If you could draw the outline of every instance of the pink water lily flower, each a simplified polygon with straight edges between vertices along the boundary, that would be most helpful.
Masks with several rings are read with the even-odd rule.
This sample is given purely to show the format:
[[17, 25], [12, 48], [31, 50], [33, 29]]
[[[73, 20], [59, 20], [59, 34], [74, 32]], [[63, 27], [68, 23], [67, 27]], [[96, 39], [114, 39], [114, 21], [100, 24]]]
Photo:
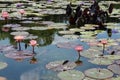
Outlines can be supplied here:
[[83, 46], [79, 46], [81, 45], [77, 46], [76, 45], [75, 50], [79, 52], [83, 50]]
[[106, 40], [101, 40], [100, 42], [104, 45], [105, 45], [109, 42]]
[[23, 9], [19, 10], [19, 11], [21, 15], [25, 14], [25, 10]]
[[9, 14], [7, 11], [3, 11], [2, 13], [2, 17], [6, 20], [7, 18], [8, 20]]
[[30, 42], [29, 46], [30, 44], [33, 48], [32, 52], [33, 50], [33, 54], [34, 52], [35, 54], [34, 47], [38, 45], [36, 40], [30, 40]]
[[35, 46], [38, 45], [36, 40], [31, 40], [30, 43], [31, 46]]
[[17, 42], [21, 42], [24, 38], [24, 36], [15, 36], [14, 38]]

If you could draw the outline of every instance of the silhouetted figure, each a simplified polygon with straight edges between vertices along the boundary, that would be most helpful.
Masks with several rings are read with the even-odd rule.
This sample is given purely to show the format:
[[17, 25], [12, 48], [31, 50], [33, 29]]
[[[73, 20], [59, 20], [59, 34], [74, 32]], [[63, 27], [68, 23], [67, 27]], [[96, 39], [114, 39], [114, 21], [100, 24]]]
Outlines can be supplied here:
[[75, 20], [77, 20], [77, 18], [81, 17], [82, 13], [81, 5], [78, 5], [75, 11], [76, 11], [75, 16]]
[[77, 18], [76, 23], [76, 25], [79, 29], [80, 26], [84, 26], [85, 22], [84, 18], [82, 17], [78, 17], [80, 18]]
[[70, 26], [71, 25], [75, 25], [76, 23], [75, 24], [76, 21], [74, 17], [74, 14], [72, 14], [71, 16], [70, 14], [69, 21]]
[[69, 16], [71, 15], [73, 11], [71, 5], [71, 3], [67, 5], [66, 10], [66, 15]]
[[85, 22], [83, 23], [88, 23], [90, 19], [90, 15], [89, 8], [85, 8], [83, 12], [82, 17], [83, 17]]

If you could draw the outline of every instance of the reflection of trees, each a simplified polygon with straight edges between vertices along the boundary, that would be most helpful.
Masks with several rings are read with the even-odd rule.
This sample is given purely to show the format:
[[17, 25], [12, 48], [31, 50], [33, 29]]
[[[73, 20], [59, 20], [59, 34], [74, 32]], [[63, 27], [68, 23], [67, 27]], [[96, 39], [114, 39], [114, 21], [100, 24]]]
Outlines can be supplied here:
[[38, 39], [37, 39], [39, 46], [43, 46], [50, 45], [54, 39], [54, 34], [55, 30], [45, 30], [41, 31], [34, 30], [30, 31], [30, 33], [38, 36]]
[[9, 32], [3, 32], [0, 27], [0, 40], [4, 40], [5, 38], [9, 37], [10, 33], [9, 35]]

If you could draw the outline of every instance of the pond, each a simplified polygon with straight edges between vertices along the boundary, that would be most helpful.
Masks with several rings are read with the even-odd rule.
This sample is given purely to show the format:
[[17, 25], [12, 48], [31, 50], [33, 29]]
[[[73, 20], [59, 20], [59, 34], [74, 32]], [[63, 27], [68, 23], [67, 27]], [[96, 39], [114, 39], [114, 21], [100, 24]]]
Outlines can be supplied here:
[[[84, 73], [84, 78], [88, 77], [92, 79], [79, 79], [82, 80], [96, 80], [100, 79], [104, 80], [107, 78], [115, 77], [119, 75], [120, 73], [115, 70], [113, 69], [115, 64], [120, 64], [119, 62], [120, 57], [119, 54], [118, 55], [117, 59], [114, 59], [110, 57], [106, 57], [106, 55], [108, 55], [112, 52], [116, 54], [119, 53], [120, 33], [119, 34], [120, 28], [120, 14], [117, 12], [120, 12], [118, 7], [117, 5], [116, 14], [114, 11], [113, 13], [106, 24], [104, 25], [107, 25], [107, 30], [94, 30], [90, 27], [93, 26], [97, 26], [92, 24], [87, 24], [83, 27], [78, 28], [75, 26], [70, 26], [68, 22], [68, 19], [65, 14], [65, 11], [61, 12], [61, 11], [67, 6], [62, 4], [54, 5], [54, 7], [53, 14], [51, 11], [52, 3], [47, 3], [47, 7], [45, 2], [42, 3], [45, 3], [39, 6], [35, 5], [40, 3], [33, 4], [34, 8], [34, 10], [31, 8], [24, 8], [28, 13], [22, 16], [15, 18], [14, 17], [7, 19], [9, 20], [0, 19], [0, 63], [1, 61], [0, 68], [0, 76], [1, 80], [5, 80], [3, 78], [6, 80], [67, 80], [70, 78], [62, 79], [58, 78], [60, 77], [59, 73], [67, 70], [67, 68], [63, 68], [63, 62], [66, 66], [68, 63], [73, 66], [75, 65], [74, 70], [80, 71]], [[88, 74], [86, 70], [90, 69], [94, 69], [94, 68], [102, 71], [102, 68], [107, 69], [111, 72], [111, 76], [105, 77], [104, 75], [105, 78], [92, 77]], [[18, 9], [23, 9], [23, 8], [24, 7], [17, 8], [13, 6], [13, 2], [10, 6], [4, 7], [4, 8], [10, 10], [10, 13], [14, 12]], [[15, 40], [15, 35], [20, 35], [24, 36], [24, 40], [20, 40], [20, 47], [19, 45], [19, 41]], [[31, 43], [29, 41], [33, 39], [37, 41], [37, 43], [34, 47], [34, 53], [32, 52], [33, 50], [33, 46], [29, 44]], [[79, 51], [76, 51], [75, 47], [80, 45], [84, 49], [80, 51], [81, 56], [79, 55]], [[59, 65], [55, 63], [52, 65], [57, 65], [59, 66], [53, 66], [48, 63], [52, 62], [56, 62], [55, 61], [58, 61]], [[112, 30], [111, 36], [108, 36], [108, 32], [107, 34], [108, 28]], [[107, 40], [107, 44], [105, 44], [105, 48], [102, 44], [102, 40]], [[105, 54], [105, 58], [106, 60], [102, 62], [103, 56], [101, 57], [102, 54]], [[31, 2], [28, 3], [26, 5], [24, 1], [24, 5], [30, 6], [33, 3]], [[75, 31], [80, 33], [83, 35], [75, 35], [74, 33]], [[79, 80], [75, 78], [74, 78], [70, 80]], [[120, 68], [116, 67], [119, 72]], [[63, 5], [62, 10], [60, 5]], [[93, 57], [95, 58], [97, 57], [98, 59], [93, 59]], [[3, 7], [1, 8], [0, 8], [2, 11]], [[87, 29], [84, 27], [88, 27]], [[106, 61], [110, 58], [110, 60]], [[113, 80], [115, 79], [111, 79], [109, 80]], [[67, 2], [64, 3], [67, 4]], [[39, 14], [40, 16], [37, 15]], [[112, 70], [111, 68], [112, 65]]]

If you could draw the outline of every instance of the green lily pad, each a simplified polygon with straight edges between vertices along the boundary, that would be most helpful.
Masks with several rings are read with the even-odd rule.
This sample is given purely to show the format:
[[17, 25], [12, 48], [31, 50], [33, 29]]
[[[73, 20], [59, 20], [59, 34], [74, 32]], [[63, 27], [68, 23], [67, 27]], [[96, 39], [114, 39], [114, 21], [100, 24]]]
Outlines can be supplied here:
[[84, 72], [86, 76], [90, 77], [91, 78], [103, 80], [104, 79], [111, 78], [113, 75], [113, 73], [107, 69], [102, 68], [104, 69], [98, 68], [91, 68], [93, 69], [89, 69]]
[[111, 64], [113, 65], [109, 65], [108, 68], [109, 69], [113, 72], [117, 74], [120, 74], [120, 65], [116, 64]]
[[105, 55], [103, 56], [109, 59], [116, 60], [120, 59], [120, 55]]
[[63, 35], [64, 38], [71, 39], [76, 39], [81, 38], [77, 35]]
[[46, 27], [31, 27], [32, 30], [48, 30], [50, 28]]
[[8, 64], [4, 62], [0, 62], [0, 70], [5, 68], [9, 65]]
[[62, 34], [70, 35], [74, 33], [73, 31], [60, 31], [57, 33]]
[[109, 65], [113, 63], [115, 61], [107, 58], [101, 57], [97, 57], [99, 58], [94, 58], [88, 61], [94, 64], [101, 65]]
[[64, 43], [59, 43], [58, 42], [57, 47], [62, 48], [73, 49], [78, 45], [80, 44], [73, 42], [62, 42]]
[[109, 80], [120, 80], [120, 76], [116, 77], [114, 77]]
[[26, 30], [30, 30], [30, 28], [28, 27], [15, 27], [17, 28], [12, 28], [12, 30], [22, 31]]
[[48, 63], [46, 66], [47, 69], [51, 69], [55, 71], [64, 71], [73, 69], [77, 66], [74, 62], [70, 62], [67, 60], [65, 61], [56, 61]]
[[85, 77], [83, 73], [81, 71], [73, 70], [67, 70], [69, 71], [65, 71], [58, 73], [58, 77], [62, 80], [83, 80], [84, 76]]
[[83, 56], [89, 58], [93, 58], [98, 57], [103, 53], [98, 50], [92, 49], [87, 49], [89, 50], [85, 50], [80, 53], [82, 57]]
[[18, 35], [24, 36], [28, 36], [30, 34], [28, 32], [20, 31], [16, 32], [12, 32], [9, 34], [17, 36]]

